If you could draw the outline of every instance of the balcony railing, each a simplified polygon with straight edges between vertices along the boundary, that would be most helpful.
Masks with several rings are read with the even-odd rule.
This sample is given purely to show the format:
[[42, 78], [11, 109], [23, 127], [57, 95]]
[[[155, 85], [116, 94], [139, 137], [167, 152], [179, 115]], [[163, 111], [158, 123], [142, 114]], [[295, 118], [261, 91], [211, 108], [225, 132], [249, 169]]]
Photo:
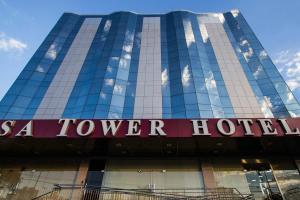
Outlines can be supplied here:
[[237, 189], [233, 188], [225, 188], [203, 189], [196, 188], [190, 189], [151, 189], [147, 190], [137, 189], [124, 189], [100, 187], [90, 187], [67, 185], [56, 185], [53, 190], [40, 196], [34, 198], [31, 200], [70, 200], [68, 199], [77, 200], [251, 200], [255, 198], [250, 194], [244, 194], [240, 193]]
[[300, 187], [297, 187], [287, 190], [285, 194], [284, 195], [286, 200], [289, 200], [300, 199]]

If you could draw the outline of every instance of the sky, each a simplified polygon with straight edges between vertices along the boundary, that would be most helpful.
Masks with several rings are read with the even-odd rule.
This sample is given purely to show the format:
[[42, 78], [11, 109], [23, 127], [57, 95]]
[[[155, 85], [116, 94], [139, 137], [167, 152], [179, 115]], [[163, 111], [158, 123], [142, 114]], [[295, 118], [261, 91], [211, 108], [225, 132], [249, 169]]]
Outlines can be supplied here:
[[273, 60], [295, 95], [299, 101], [300, 99], [300, 0], [50, 0], [46, 1], [42, 0], [0, 0], [0, 100], [4, 96], [7, 91], [19, 74], [61, 15], [65, 12], [71, 12], [79, 14], [108, 14], [115, 11], [125, 10], [140, 13], [164, 13], [176, 10], [189, 10], [195, 12], [225, 12], [234, 9], [239, 9], [242, 13]]

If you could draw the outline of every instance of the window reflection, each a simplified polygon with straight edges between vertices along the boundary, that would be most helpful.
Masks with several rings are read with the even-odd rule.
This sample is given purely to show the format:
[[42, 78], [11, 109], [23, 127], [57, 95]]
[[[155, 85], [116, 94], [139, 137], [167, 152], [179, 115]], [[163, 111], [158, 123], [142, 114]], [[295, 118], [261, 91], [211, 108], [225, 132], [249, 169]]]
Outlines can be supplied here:
[[[285, 159], [279, 159], [277, 160], [271, 160], [271, 163], [273, 168], [274, 174], [276, 178], [281, 190], [284, 195], [287, 195], [288, 191], [295, 188], [300, 187], [300, 179], [299, 172], [296, 166], [292, 161]], [[299, 161], [295, 162], [298, 163], [299, 163]], [[296, 197], [299, 198], [300, 198], [300, 196]]]
[[215, 159], [213, 162], [214, 174], [217, 187], [231, 188], [235, 188], [242, 193], [246, 194], [250, 194], [250, 191], [247, 180], [246, 175], [242, 167], [239, 159]]
[[[75, 180], [77, 175], [77, 164], [65, 163], [58, 163], [54, 166], [49, 163], [40, 164], [38, 163], [28, 164], [22, 165], [22, 168], [17, 168], [16, 165], [12, 165], [0, 166], [0, 200], [19, 199], [31, 199], [38, 196], [46, 193], [52, 191], [54, 184], [75, 184]], [[71, 198], [72, 191], [67, 191], [59, 194], [62, 200]]]
[[262, 200], [268, 198], [270, 198], [275, 195], [281, 196], [281, 194], [277, 183], [272, 170], [267, 160], [259, 159], [242, 159], [242, 162], [249, 186], [251, 192], [257, 200]]
[[204, 188], [202, 174], [200, 170], [200, 165], [197, 160], [109, 160], [106, 165], [105, 172], [102, 184], [102, 187], [122, 188], [129, 189], [150, 189], [149, 187], [157, 189], [180, 189], [184, 187], [185, 189], [200, 188]]

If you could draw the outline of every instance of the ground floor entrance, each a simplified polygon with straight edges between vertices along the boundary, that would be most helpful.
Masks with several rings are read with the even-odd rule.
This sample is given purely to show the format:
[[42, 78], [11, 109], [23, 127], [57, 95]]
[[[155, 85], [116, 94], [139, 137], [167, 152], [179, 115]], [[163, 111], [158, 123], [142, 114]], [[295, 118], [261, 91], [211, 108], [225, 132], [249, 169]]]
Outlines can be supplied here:
[[282, 138], [221, 138], [197, 137], [195, 138], [157, 138], [101, 139], [97, 140], [71, 139], [39, 140], [33, 139], [9, 139], [0, 141], [0, 200], [119, 200], [123, 199], [150, 200], [202, 199], [211, 200], [253, 199], [257, 200], [274, 199], [300, 199], [300, 151], [299, 147], [300, 137]]
[[[300, 199], [300, 193], [296, 193], [300, 186], [300, 177], [299, 172], [300, 160], [282, 157], [261, 158], [221, 157], [217, 157], [163, 158], [87, 158], [66, 158], [62, 159], [50, 158], [25, 158], [0, 160], [0, 200], [28, 200], [40, 197], [36, 199], [47, 199], [48, 193], [52, 195], [50, 199], [60, 200], [75, 199], [126, 199], [132, 199], [131, 195], [136, 196], [140, 195], [141, 199], [147, 199], [146, 196], [150, 194], [172, 194], [173, 198], [190, 196], [199, 197], [209, 196], [213, 199], [219, 199], [232, 193], [233, 197], [246, 197], [259, 200], [268, 199]], [[54, 188], [58, 189], [53, 193]]]

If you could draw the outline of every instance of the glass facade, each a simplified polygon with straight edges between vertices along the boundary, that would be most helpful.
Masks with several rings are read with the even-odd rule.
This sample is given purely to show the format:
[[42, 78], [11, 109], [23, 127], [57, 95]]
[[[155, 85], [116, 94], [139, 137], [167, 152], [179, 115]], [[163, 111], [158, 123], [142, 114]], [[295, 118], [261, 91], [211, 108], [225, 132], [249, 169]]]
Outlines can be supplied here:
[[79, 16], [71, 14], [64, 14], [60, 19], [33, 56], [5, 96], [4, 97], [1, 102], [1, 111], [0, 118], [22, 119], [24, 118], [29, 119], [33, 117], [48, 88], [63, 60], [78, 30], [82, 23], [82, 18]]
[[203, 178], [201, 171], [201, 163], [196, 160], [157, 160], [153, 159], [147, 160], [124, 160], [116, 159], [114, 160], [108, 160], [106, 164], [104, 175], [102, 183], [102, 187], [118, 188], [131, 189], [142, 189], [146, 190], [151, 189], [155, 190], [166, 189], [185, 189], [204, 188]]
[[295, 164], [295, 162], [293, 162], [290, 160], [286, 158], [278, 158], [280, 159], [271, 160], [271, 162], [273, 170], [274, 175], [277, 181], [278, 185], [280, 189], [283, 194], [287, 194], [289, 190], [293, 189], [300, 186], [300, 181], [299, 170]]
[[[170, 158], [166, 159], [156, 158], [145, 158], [141, 159], [133, 158], [111, 158], [98, 160], [90, 159], [88, 170], [83, 166], [85, 161], [78, 159], [51, 160], [39, 159], [13, 161], [4, 159], [0, 166], [0, 199], [7, 200], [32, 199], [39, 196], [43, 199], [82, 199], [83, 197], [93, 199], [119, 199], [130, 198], [151, 199], [155, 193], [160, 194], [166, 193], [183, 197], [188, 196], [200, 196], [205, 199], [209, 197], [218, 199], [220, 197], [227, 199], [239, 197], [229, 195], [252, 195], [253, 199], [258, 200], [263, 200], [272, 196], [283, 196], [287, 200], [299, 198], [300, 194], [293, 190], [299, 188], [300, 180], [299, 170], [292, 159], [282, 158], [263, 159], [243, 158], [229, 156], [225, 158], [211, 156], [210, 159], [184, 158]], [[208, 182], [213, 182], [215, 187], [208, 187]], [[85, 187], [90, 189], [83, 192], [80, 190]], [[62, 189], [52, 190], [59, 185]], [[155, 199], [163, 199], [156, 195]], [[208, 167], [212, 169], [210, 173]], [[119, 192], [109, 192], [115, 190]], [[51, 196], [47, 197], [48, 192]], [[212, 172], [211, 176], [207, 175]]]
[[238, 51], [241, 52], [249, 68], [252, 73], [254, 78], [258, 85], [258, 87], [263, 95], [264, 99], [268, 102], [270, 110], [271, 110], [274, 117], [298, 116], [299, 110], [299, 105], [289, 89], [278, 71], [268, 55], [243, 17], [238, 11], [232, 11], [234, 12], [224, 14], [225, 18], [238, 46]]
[[67, 13], [62, 16], [33, 56], [0, 103], [0, 117], [4, 119], [45, 119], [68, 118], [109, 118], [113, 119], [150, 118], [200, 118], [241, 117], [297, 117], [300, 113], [300, 106], [253, 32], [241, 14], [236, 10], [225, 13], [197, 14], [185, 11], [179, 11], [158, 15], [141, 15], [128, 12], [118, 12], [107, 15], [79, 15]]
[[213, 162], [214, 175], [217, 187], [232, 188], [237, 188], [240, 192], [245, 193], [250, 193], [248, 184], [246, 176], [239, 159], [215, 159]]
[[[1, 162], [0, 169], [0, 200], [17, 200], [21, 199], [28, 200], [52, 191], [55, 184], [75, 184], [76, 178], [78, 173], [79, 161], [59, 161], [55, 160], [55, 167], [52, 162], [42, 161], [36, 161], [32, 160], [30, 161], [20, 162], [12, 161], [8, 163]], [[58, 195], [56, 199], [71, 199], [72, 195], [72, 191], [65, 191]]]

